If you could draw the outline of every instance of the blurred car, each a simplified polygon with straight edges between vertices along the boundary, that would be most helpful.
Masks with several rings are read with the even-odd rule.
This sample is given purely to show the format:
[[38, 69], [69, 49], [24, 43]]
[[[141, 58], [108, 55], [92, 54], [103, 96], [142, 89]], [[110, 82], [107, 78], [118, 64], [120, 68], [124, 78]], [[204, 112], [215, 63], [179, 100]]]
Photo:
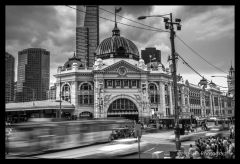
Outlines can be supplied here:
[[[201, 137], [204, 137], [205, 136], [207, 132], [205, 131], [201, 131], [203, 132], [197, 132], [185, 133], [184, 135], [180, 135], [180, 141], [188, 141], [195, 140]], [[169, 139], [171, 141], [175, 141], [175, 134], [174, 134], [170, 136]]]
[[[107, 157], [120, 156], [130, 154], [137, 153], [138, 151], [138, 143], [136, 138], [129, 138], [127, 139], [123, 139], [114, 141], [114, 143], [110, 145], [104, 146], [98, 149], [99, 155], [100, 156], [103, 158]], [[143, 150], [149, 143], [144, 141], [140, 141], [140, 149]]]

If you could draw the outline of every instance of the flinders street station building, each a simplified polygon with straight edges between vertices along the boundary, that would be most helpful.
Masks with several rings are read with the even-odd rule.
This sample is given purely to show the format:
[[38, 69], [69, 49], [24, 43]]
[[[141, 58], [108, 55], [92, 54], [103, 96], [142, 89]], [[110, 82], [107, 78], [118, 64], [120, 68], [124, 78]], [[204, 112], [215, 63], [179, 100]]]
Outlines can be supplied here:
[[[119, 117], [124, 117], [130, 119], [138, 119], [145, 120], [154, 117], [163, 118], [170, 117], [174, 117], [174, 109], [173, 84], [171, 70], [160, 63], [154, 63], [150, 66], [145, 64], [139, 53], [137, 46], [130, 40], [122, 36], [116, 23], [111, 37], [104, 39], [98, 46], [95, 52], [95, 61], [93, 67], [86, 67], [86, 64], [74, 54], [63, 66], [59, 66], [56, 74], [54, 75], [56, 79], [56, 100], [60, 100], [60, 95], [63, 101], [75, 106], [73, 110], [69, 110], [71, 115], [74, 115], [79, 118], [83, 117], [96, 118]], [[218, 89], [214, 83], [204, 90], [198, 85], [189, 84], [187, 80], [185, 82], [179, 76], [178, 85], [178, 95], [180, 111], [183, 113], [191, 113], [195, 116], [203, 117], [210, 116], [233, 116], [234, 112], [234, 104], [226, 95], [222, 95], [219, 88]], [[64, 106], [62, 110], [64, 113]]]
[[[116, 23], [112, 31], [112, 36], [103, 40], [95, 50], [95, 60], [91, 67], [88, 67], [87, 62], [80, 58], [75, 54], [65, 62], [63, 66], [59, 66], [54, 76], [56, 79], [55, 89], [53, 91], [54, 98], [46, 100], [38, 101], [33, 100], [29, 102], [6, 103], [6, 118], [14, 122], [25, 121], [29, 118], [33, 117], [38, 118], [40, 117], [49, 118], [70, 117], [76, 119], [86, 118], [93, 119], [115, 117], [120, 117], [144, 121], [154, 118], [174, 120], [174, 102], [173, 85], [171, 69], [164, 66], [161, 62], [145, 63], [138, 51], [138, 49], [134, 43], [121, 35]], [[197, 118], [222, 117], [230, 119], [234, 119], [235, 102], [235, 72], [231, 65], [228, 77], [228, 94], [223, 94], [217, 86], [212, 82], [203, 88], [201, 85], [190, 84], [187, 79], [184, 82], [180, 75], [178, 77], [178, 104], [180, 111], [180, 118], [193, 116]]]

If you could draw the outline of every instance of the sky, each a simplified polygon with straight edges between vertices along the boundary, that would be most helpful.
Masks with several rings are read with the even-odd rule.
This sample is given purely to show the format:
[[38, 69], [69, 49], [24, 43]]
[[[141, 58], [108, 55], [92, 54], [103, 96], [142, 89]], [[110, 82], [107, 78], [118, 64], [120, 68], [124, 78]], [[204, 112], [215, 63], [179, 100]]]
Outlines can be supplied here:
[[[220, 69], [219, 70], [210, 65], [194, 53], [177, 38], [175, 38], [175, 46], [176, 52], [180, 55], [197, 71], [206, 78], [221, 86], [227, 87], [227, 79], [223, 77], [210, 77], [213, 76], [226, 76], [232, 63], [233, 68], [235, 61], [235, 44], [234, 40], [235, 34], [235, 10], [234, 6], [164, 6], [139, 6], [100, 6], [99, 12], [100, 16], [109, 19], [114, 20], [114, 15], [102, 10], [103, 9], [113, 12], [115, 7], [121, 7], [122, 9], [118, 14], [124, 17], [117, 17], [117, 21], [126, 24], [139, 27], [150, 28], [125, 19], [127, 18], [149, 26], [165, 30], [163, 19], [159, 17], [149, 17], [144, 20], [138, 20], [138, 16], [160, 15], [172, 13], [174, 18], [180, 18], [182, 27], [180, 31], [176, 31], [176, 35], [179, 37], [200, 55], [210, 63]], [[75, 35], [76, 31], [76, 10], [65, 6], [6, 6], [6, 20], [5, 33], [6, 51], [15, 57], [15, 82], [17, 79], [17, 69], [18, 51], [28, 48], [43, 48], [50, 51], [50, 85], [54, 85], [55, 79], [53, 75], [57, 73], [57, 67], [63, 65], [73, 54], [75, 50], [75, 45], [76, 39]], [[117, 23], [120, 30], [120, 35], [134, 42], [138, 48], [139, 52], [147, 47], [155, 47], [161, 51], [162, 64], [169, 68], [169, 63], [167, 59], [171, 52], [169, 33], [152, 31], [148, 30], [140, 29], [124, 25]], [[191, 83], [197, 84], [202, 78], [194, 72], [179, 60], [177, 66], [177, 73], [183, 77], [184, 81], [187, 80]], [[99, 28], [100, 42], [106, 38], [111, 37], [114, 22], [100, 18], [100, 24]], [[226, 90], [226, 88], [221, 89]]]

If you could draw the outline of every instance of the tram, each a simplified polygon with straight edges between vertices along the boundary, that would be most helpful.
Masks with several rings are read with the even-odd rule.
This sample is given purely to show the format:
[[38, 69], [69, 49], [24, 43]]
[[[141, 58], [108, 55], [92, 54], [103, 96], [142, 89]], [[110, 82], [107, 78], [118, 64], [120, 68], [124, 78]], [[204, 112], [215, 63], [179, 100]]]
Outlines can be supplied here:
[[210, 117], [212, 118], [207, 119], [207, 126], [209, 130], [215, 131], [228, 130], [230, 126], [230, 120], [226, 119], [222, 119], [214, 117]]
[[107, 142], [112, 131], [112, 129], [121, 127], [132, 124], [131, 120], [122, 119], [118, 119], [112, 120], [106, 119], [108, 120], [99, 120], [67, 121], [42, 121], [13, 124], [13, 131], [12, 135], [9, 139], [9, 152], [25, 155], [34, 154], [50, 151], [56, 150], [60, 150], [82, 146], [98, 143]]

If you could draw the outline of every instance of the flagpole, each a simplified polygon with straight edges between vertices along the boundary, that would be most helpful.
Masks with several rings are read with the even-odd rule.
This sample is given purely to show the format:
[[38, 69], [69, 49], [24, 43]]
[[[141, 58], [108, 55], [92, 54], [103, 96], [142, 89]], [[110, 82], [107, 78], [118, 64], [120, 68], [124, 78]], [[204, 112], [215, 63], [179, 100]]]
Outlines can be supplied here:
[[116, 24], [116, 14], [117, 12], [115, 7], [115, 9], [115, 26]]

